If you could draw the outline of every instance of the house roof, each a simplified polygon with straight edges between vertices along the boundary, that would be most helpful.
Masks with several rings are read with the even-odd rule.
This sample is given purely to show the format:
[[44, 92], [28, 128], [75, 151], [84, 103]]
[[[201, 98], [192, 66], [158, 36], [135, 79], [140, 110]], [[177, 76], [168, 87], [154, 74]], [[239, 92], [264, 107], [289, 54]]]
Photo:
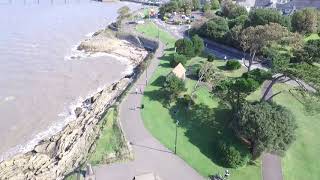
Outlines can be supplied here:
[[182, 64], [180, 62], [172, 71], [173, 74], [179, 78], [183, 79], [185, 76], [186, 70]]

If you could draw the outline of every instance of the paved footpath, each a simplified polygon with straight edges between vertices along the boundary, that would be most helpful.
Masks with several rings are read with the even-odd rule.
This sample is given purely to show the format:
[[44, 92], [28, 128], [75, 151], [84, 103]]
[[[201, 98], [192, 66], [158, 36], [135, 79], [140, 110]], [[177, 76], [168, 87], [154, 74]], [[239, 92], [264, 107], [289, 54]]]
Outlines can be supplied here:
[[[282, 174], [281, 159], [278, 155], [270, 154], [271, 153], [266, 153], [262, 155], [262, 174], [263, 180], [282, 180], [283, 178]], [[267, 88], [271, 82], [272, 81], [268, 80], [264, 82], [262, 90], [262, 95], [263, 95]], [[273, 95], [272, 89], [271, 89], [267, 95], [267, 99], [268, 98]]]
[[[153, 172], [158, 175], [164, 180], [198, 180], [205, 179], [201, 176], [181, 159], [165, 147], [149, 133], [144, 126], [141, 116], [140, 109], [136, 108], [141, 105], [142, 97], [143, 95], [139, 94], [135, 94], [135, 88], [143, 90], [146, 82], [146, 74], [144, 72], [132, 88], [131, 93], [128, 93], [127, 97], [120, 103], [120, 119], [125, 136], [132, 144], [134, 159], [133, 161], [125, 163], [117, 163], [109, 165], [103, 165], [94, 168], [97, 180], [131, 180], [136, 175], [149, 172]], [[155, 58], [151, 62], [147, 71], [150, 78], [152, 73], [153, 74], [159, 63], [158, 57], [163, 56], [164, 47], [161, 43], [160, 46], [155, 54]]]

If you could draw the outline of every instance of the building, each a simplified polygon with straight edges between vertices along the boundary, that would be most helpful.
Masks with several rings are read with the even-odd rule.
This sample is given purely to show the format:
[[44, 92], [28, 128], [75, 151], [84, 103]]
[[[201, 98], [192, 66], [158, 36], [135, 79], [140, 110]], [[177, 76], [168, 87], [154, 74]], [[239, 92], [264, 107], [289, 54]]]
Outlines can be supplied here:
[[236, 3], [242, 6], [246, 7], [246, 8], [248, 11], [253, 8], [274, 8], [279, 10], [285, 14], [289, 14], [293, 13], [296, 9], [300, 9], [309, 7], [320, 8], [320, 0], [236, 0]]
[[185, 80], [186, 76], [186, 70], [182, 64], [180, 62], [172, 71], [170, 74], [172, 74], [179, 78], [183, 80]]

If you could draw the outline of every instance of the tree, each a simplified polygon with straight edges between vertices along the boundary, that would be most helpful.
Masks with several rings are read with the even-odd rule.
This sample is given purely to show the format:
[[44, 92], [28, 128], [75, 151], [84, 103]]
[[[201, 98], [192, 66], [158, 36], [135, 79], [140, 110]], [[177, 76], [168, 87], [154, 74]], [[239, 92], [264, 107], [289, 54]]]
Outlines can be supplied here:
[[165, 13], [172, 13], [178, 11], [179, 7], [178, 2], [176, 1], [170, 1], [159, 8], [159, 13], [162, 18], [165, 16]]
[[291, 80], [296, 82], [298, 86], [302, 91], [311, 95], [315, 95], [319, 94], [320, 86], [320, 68], [316, 66], [305, 61], [305, 59], [301, 59], [302, 61], [297, 63], [290, 61], [290, 54], [284, 54], [276, 50], [270, 49], [268, 52], [268, 56], [271, 61], [272, 65], [270, 71], [274, 74], [279, 74], [276, 76], [274, 76], [265, 91], [260, 101], [269, 101], [276, 96], [283, 92], [281, 91], [273, 94], [271, 97], [267, 98], [269, 93], [274, 85], [281, 79], [286, 79]]
[[210, 1], [211, 7], [212, 10], [216, 10], [220, 8], [220, 4], [219, 0], [212, 0]]
[[222, 78], [221, 74], [217, 73], [215, 68], [214, 68], [213, 64], [209, 62], [205, 62], [200, 68], [198, 74], [198, 78], [197, 82], [194, 87], [192, 93], [196, 92], [197, 88], [198, 87], [200, 83], [205, 82], [212, 85], [213, 83], [218, 81], [218, 80]]
[[203, 7], [203, 12], [205, 12], [205, 13], [210, 11], [211, 9], [211, 4], [207, 2], [206, 2]]
[[230, 28], [234, 28], [232, 27], [239, 26], [244, 27], [244, 26], [248, 19], [248, 16], [246, 15], [242, 15], [235, 18], [236, 19], [231, 19], [228, 21], [229, 27]]
[[202, 37], [201, 39], [198, 35], [194, 35], [191, 40], [192, 40], [194, 51], [195, 55], [200, 55], [203, 51], [204, 47], [204, 43], [202, 39]]
[[307, 63], [311, 65], [314, 63], [320, 62], [320, 40], [310, 40], [305, 44], [303, 48], [295, 49], [293, 53], [293, 56], [290, 61], [294, 63], [299, 63], [303, 62]]
[[241, 109], [232, 123], [232, 126], [237, 135], [242, 139], [246, 140], [246, 142], [250, 142], [251, 147], [253, 156], [255, 158], [259, 157], [263, 152], [275, 152], [279, 154], [283, 154], [285, 152], [295, 139], [295, 131], [297, 127], [294, 115], [290, 111], [283, 107], [274, 103], [262, 102], [257, 102], [250, 104], [246, 102], [241, 108]]
[[249, 72], [251, 69], [252, 64], [255, 58], [257, 53], [261, 53], [263, 48], [274, 43], [281, 43], [281, 45], [286, 45], [299, 46], [300, 43], [301, 45], [301, 39], [302, 39], [298, 34], [289, 32], [288, 29], [276, 23], [272, 23], [264, 25], [259, 25], [255, 27], [249, 27], [243, 30], [240, 35], [239, 38], [239, 42], [243, 52], [249, 51], [250, 58], [248, 64], [244, 62], [244, 64], [248, 69]]
[[193, 10], [199, 10], [201, 6], [200, 1], [198, 0], [192, 0], [193, 8]]
[[186, 91], [185, 84], [185, 82], [174, 75], [173, 74], [169, 74], [171, 75], [168, 75], [162, 89], [166, 92], [165, 94], [167, 95], [170, 101], [178, 97], [182, 92]]
[[248, 18], [248, 22], [247, 26], [251, 26], [264, 25], [271, 23], [277, 23], [281, 25], [290, 29], [291, 25], [289, 16], [285, 16], [281, 14], [278, 10], [274, 9], [266, 9], [261, 8], [250, 11]]
[[229, 79], [221, 81], [217, 86], [213, 88], [213, 93], [217, 95], [223, 100], [222, 102], [226, 105], [231, 108], [234, 113], [238, 111], [243, 103], [245, 102], [245, 98], [251, 93], [255, 91], [259, 86], [259, 83], [253, 79], [249, 78], [239, 78], [235, 79]]
[[314, 63], [315, 62], [320, 62], [320, 41], [319, 39], [317, 40], [311, 40], [307, 42], [303, 48], [303, 50], [307, 53], [305, 58], [308, 58], [305, 60], [304, 61], [310, 64]]
[[243, 7], [239, 5], [235, 4], [231, 1], [230, 0], [226, 0], [222, 5], [222, 13], [224, 16], [232, 19], [242, 15], [248, 15], [248, 13], [245, 7]]
[[199, 29], [199, 33], [203, 36], [204, 36], [213, 40], [222, 41], [224, 40], [225, 36], [225, 35], [229, 30], [228, 23], [225, 18], [224, 18], [216, 16], [215, 17], [208, 21]]
[[182, 38], [184, 39], [180, 39], [175, 42], [175, 46], [176, 50], [177, 53], [182, 54], [189, 58], [193, 57], [195, 53], [194, 50], [193, 46], [193, 42], [190, 40], [186, 38]]
[[174, 53], [173, 56], [173, 57], [170, 62], [171, 67], [175, 67], [176, 66], [180, 63], [183, 65], [185, 65], [187, 61], [186, 55], [185, 57], [183, 54]]
[[[251, 157], [249, 154], [250, 153], [244, 153], [239, 151], [239, 147], [233, 146], [235, 145], [225, 143], [224, 141], [220, 141], [218, 144], [218, 152], [219, 152], [221, 156], [221, 160], [226, 167], [236, 168], [241, 167], [245, 165], [249, 162]], [[243, 154], [245, 155], [242, 155]]]
[[128, 6], [124, 6], [120, 8], [119, 8], [117, 12], [118, 14], [117, 20], [117, 24], [118, 26], [121, 25], [123, 19], [124, 19], [130, 16], [130, 8]]
[[305, 9], [296, 11], [292, 16], [292, 26], [293, 30], [302, 33], [312, 33], [317, 32], [318, 24], [318, 18], [317, 16], [318, 14], [316, 9], [308, 8]]

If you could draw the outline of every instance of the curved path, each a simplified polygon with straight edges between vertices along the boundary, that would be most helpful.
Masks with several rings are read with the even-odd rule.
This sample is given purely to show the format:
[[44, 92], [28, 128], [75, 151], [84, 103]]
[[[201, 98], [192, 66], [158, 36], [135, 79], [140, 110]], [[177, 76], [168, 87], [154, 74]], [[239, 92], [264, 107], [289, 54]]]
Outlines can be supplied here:
[[[262, 174], [263, 180], [281, 180], [283, 179], [281, 163], [281, 158], [277, 155], [269, 153], [266, 153], [262, 155]], [[262, 95], [264, 94], [267, 88], [270, 84], [271, 82], [272, 81], [268, 80], [264, 82], [262, 89]], [[273, 93], [271, 89], [267, 95], [267, 98], [271, 97]]]
[[[153, 172], [162, 178], [162, 180], [199, 180], [204, 178], [198, 174], [195, 170], [190, 167], [181, 159], [166, 148], [148, 132], [144, 126], [141, 116], [140, 109], [136, 107], [140, 107], [143, 95], [134, 93], [136, 88], [143, 90], [146, 83], [146, 70], [140, 77], [132, 88], [131, 93], [128, 93], [127, 97], [120, 103], [120, 120], [126, 137], [132, 145], [133, 153], [135, 158], [133, 161], [124, 163], [118, 163], [99, 166], [94, 168], [97, 180], [131, 180], [136, 175], [137, 175], [149, 172]], [[164, 45], [160, 44], [154, 58], [147, 69], [148, 74], [153, 74], [159, 63], [158, 57], [163, 56]]]

